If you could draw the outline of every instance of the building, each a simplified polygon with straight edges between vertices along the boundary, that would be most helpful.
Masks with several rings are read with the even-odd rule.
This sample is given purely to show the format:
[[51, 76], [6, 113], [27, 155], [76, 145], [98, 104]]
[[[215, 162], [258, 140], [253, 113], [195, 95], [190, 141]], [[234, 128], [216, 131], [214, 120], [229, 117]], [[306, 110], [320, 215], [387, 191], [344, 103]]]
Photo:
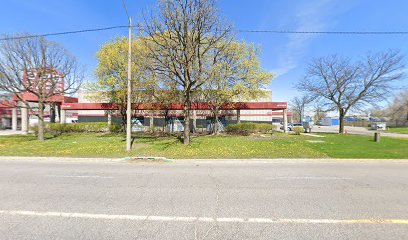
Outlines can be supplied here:
[[[283, 110], [265, 109], [245, 109], [233, 110], [225, 109], [220, 111], [219, 118], [226, 123], [237, 123], [237, 116], [239, 116], [239, 122], [278, 123], [283, 123]], [[104, 109], [96, 109], [78, 110], [78, 122], [108, 122], [110, 121], [119, 123], [122, 119], [118, 111], [112, 111], [108, 109]], [[146, 126], [156, 126], [161, 127], [164, 123], [164, 119], [165, 115], [163, 110], [139, 110], [134, 113], [134, 117], [141, 123]], [[197, 109], [193, 111], [193, 115], [197, 120], [197, 125], [202, 127], [207, 125], [207, 123], [214, 117], [210, 110]], [[98, 102], [97, 92], [83, 90], [79, 92], [78, 99], [78, 103], [94, 104]], [[245, 102], [247, 103], [272, 103], [272, 90], [266, 90], [266, 97], [255, 100]], [[183, 121], [183, 111], [174, 109], [169, 111], [168, 116], [172, 119], [178, 119]], [[288, 113], [291, 122], [292, 113]], [[281, 103], [286, 106], [287, 106], [287, 103]], [[192, 107], [194, 108], [194, 103]]]
[[[118, 110], [118, 106], [102, 101], [96, 97], [98, 93], [83, 90], [78, 93], [78, 98], [59, 96], [54, 97], [46, 102], [45, 117], [45, 121], [50, 121], [51, 110], [50, 107], [52, 105], [56, 107], [55, 116], [56, 121], [63, 123], [84, 122], [97, 122], [122, 123], [122, 117]], [[227, 124], [240, 122], [279, 123], [287, 122], [288, 118], [290, 122], [292, 114], [287, 112], [288, 107], [286, 102], [272, 102], [272, 91], [265, 90], [267, 93], [265, 98], [244, 102], [237, 102], [222, 107], [218, 118], [223, 127]], [[133, 107], [134, 111], [132, 120], [134, 124], [138, 126], [155, 127], [165, 127], [166, 123], [171, 125], [170, 129], [176, 128], [180, 130], [184, 123], [183, 110], [183, 105], [180, 103], [171, 104], [170, 109], [166, 109], [154, 103], [143, 103]], [[22, 103], [19, 99], [15, 97], [7, 104], [3, 104], [1, 118], [3, 128], [11, 128], [15, 130], [20, 129], [27, 132], [30, 125], [35, 125], [37, 122], [36, 112], [37, 100], [34, 95], [25, 93], [23, 96], [24, 102], [29, 103], [29, 108], [22, 107]], [[214, 117], [210, 110], [209, 104], [205, 102], [192, 103], [192, 115], [193, 120], [190, 124], [196, 128], [206, 128], [214, 122]]]

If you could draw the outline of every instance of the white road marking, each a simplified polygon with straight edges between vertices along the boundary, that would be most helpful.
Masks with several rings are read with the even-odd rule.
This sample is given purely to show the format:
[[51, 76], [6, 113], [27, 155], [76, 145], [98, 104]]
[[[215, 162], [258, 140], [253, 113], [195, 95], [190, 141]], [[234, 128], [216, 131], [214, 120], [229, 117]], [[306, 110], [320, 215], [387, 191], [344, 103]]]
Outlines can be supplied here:
[[280, 223], [303, 224], [399, 224], [408, 225], [408, 219], [285, 219], [263, 218], [222, 218], [200, 217], [163, 216], [150, 216], [128, 215], [93, 214], [87, 213], [52, 212], [25, 211], [5, 210], [0, 210], [0, 215], [23, 216], [48, 217], [78, 218], [91, 219], [123, 220], [140, 221], [175, 222], [207, 222], [214, 223], [212, 222], [229, 223], [264, 223], [275, 224]]
[[46, 175], [46, 177], [64, 178], [99, 178], [108, 179], [112, 179], [115, 177], [105, 176], [98, 176], [82, 175]]
[[352, 178], [340, 177], [327, 177], [309, 176], [296, 177], [292, 177], [286, 176], [288, 177], [270, 177], [266, 179], [275, 180], [285, 180], [283, 179], [292, 180], [352, 180]]

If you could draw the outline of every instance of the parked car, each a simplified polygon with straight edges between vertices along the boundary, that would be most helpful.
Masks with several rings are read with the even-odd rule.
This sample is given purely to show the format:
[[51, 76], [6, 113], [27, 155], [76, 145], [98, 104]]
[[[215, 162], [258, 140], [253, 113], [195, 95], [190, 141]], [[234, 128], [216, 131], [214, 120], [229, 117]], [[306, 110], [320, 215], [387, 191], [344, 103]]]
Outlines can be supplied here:
[[[300, 123], [289, 123], [287, 126], [287, 131], [293, 131], [293, 128], [298, 126], [302, 127], [304, 126]], [[283, 126], [281, 126], [280, 129], [283, 130]]]

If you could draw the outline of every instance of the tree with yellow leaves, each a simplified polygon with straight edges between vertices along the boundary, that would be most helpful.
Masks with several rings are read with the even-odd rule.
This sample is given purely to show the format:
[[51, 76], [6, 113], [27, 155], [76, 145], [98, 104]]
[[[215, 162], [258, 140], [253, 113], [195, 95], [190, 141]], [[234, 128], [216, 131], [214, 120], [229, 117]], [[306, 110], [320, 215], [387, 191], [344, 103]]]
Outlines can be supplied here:
[[229, 104], [233, 105], [235, 102], [239, 102], [256, 99], [264, 97], [266, 92], [264, 90], [273, 78], [273, 74], [266, 71], [261, 68], [259, 58], [260, 50], [252, 44], [248, 44], [244, 42], [236, 41], [218, 43], [218, 47], [213, 49], [212, 56], [208, 59], [210, 68], [211, 77], [203, 84], [199, 93], [200, 97], [209, 104], [212, 113], [214, 118], [213, 128], [213, 133], [218, 132], [218, 120], [221, 106]]
[[[123, 127], [126, 122], [127, 94], [127, 68], [128, 46], [128, 39], [124, 37], [121, 38], [117, 38], [112, 41], [105, 44], [101, 48], [97, 53], [98, 63], [96, 70], [97, 82], [91, 85], [90, 89], [95, 90], [96, 94], [96, 98], [111, 103], [117, 104], [119, 108], [119, 112], [122, 118]], [[150, 72], [146, 70], [146, 65], [148, 64], [148, 60], [145, 56], [144, 44], [142, 44], [143, 38], [138, 38], [133, 40], [132, 45], [132, 98], [132, 104], [135, 105], [151, 100], [151, 94], [149, 94], [155, 78], [151, 77]]]

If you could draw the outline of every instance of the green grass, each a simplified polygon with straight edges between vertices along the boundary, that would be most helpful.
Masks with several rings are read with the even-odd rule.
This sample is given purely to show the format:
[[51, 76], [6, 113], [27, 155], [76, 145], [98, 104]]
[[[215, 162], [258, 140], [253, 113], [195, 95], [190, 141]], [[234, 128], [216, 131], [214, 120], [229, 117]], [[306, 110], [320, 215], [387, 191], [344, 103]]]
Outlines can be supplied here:
[[[176, 138], [172, 137], [160, 138], [145, 136], [136, 137], [132, 151], [128, 153], [124, 151], [125, 144], [123, 135], [82, 134], [66, 134], [48, 139], [43, 142], [37, 141], [33, 135], [0, 136], [0, 156], [50, 156], [73, 157], [110, 157], [145, 156], [166, 157], [172, 159], [206, 159], [217, 158], [221, 159], [232, 158], [325, 158], [329, 157], [336, 158], [400, 158], [408, 158], [408, 139], [382, 138], [380, 143], [375, 143], [370, 136], [325, 134], [323, 138], [315, 138], [277, 133], [272, 135], [260, 136], [209, 136], [193, 137], [191, 145], [185, 146]], [[306, 140], [316, 140], [325, 141], [322, 143], [311, 143]]]
[[408, 134], [408, 127], [400, 127], [398, 128], [389, 128], [388, 132], [394, 133], [407, 134]]
[[168, 158], [199, 158], [201, 159], [220, 158], [287, 158], [291, 157], [298, 158], [316, 158], [327, 157], [326, 155], [318, 152], [303, 144], [305, 136], [292, 136], [281, 134], [275, 134], [271, 137], [267, 138], [258, 137], [220, 136], [206, 136], [193, 139], [192, 145], [184, 146], [177, 140], [171, 139], [155, 142], [147, 148], [141, 149], [140, 154], [147, 156], [164, 156]]
[[408, 139], [403, 139], [383, 137], [379, 143], [375, 143], [372, 136], [356, 135], [323, 134], [322, 135], [326, 137], [319, 139], [325, 141], [325, 143], [308, 143], [310, 147], [319, 152], [327, 154], [329, 157], [338, 158], [363, 158], [386, 159], [408, 159]]

